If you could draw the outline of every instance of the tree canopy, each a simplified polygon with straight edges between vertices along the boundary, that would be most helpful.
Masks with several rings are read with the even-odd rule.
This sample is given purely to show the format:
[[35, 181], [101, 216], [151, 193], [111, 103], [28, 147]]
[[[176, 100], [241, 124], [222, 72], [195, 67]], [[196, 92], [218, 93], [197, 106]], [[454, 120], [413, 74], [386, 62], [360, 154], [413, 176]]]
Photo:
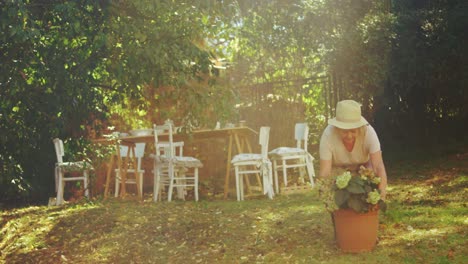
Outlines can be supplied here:
[[[213, 124], [218, 120], [229, 121], [242, 117], [242, 106], [254, 107], [251, 113], [260, 113], [259, 109], [269, 110], [272, 104], [305, 103], [307, 110], [303, 114], [313, 127], [311, 134], [317, 137], [338, 100], [348, 98], [362, 102], [365, 116], [376, 126], [384, 145], [407, 142], [426, 142], [441, 138], [463, 140], [468, 122], [467, 59], [467, 42], [468, 4], [462, 0], [449, 1], [393, 0], [328, 0], [186, 1], [164, 0], [74, 1], [10, 0], [0, 2], [0, 64], [0, 200], [21, 197], [29, 199], [45, 199], [53, 190], [53, 170], [55, 159], [51, 138], [77, 139], [103, 133], [108, 125], [124, 129], [152, 124], [170, 118], [189, 130], [193, 127]], [[262, 87], [271, 87], [260, 96], [251, 96]], [[75, 143], [73, 151], [77, 152], [82, 146]], [[282, 111], [286, 114], [297, 115], [294, 111]]]

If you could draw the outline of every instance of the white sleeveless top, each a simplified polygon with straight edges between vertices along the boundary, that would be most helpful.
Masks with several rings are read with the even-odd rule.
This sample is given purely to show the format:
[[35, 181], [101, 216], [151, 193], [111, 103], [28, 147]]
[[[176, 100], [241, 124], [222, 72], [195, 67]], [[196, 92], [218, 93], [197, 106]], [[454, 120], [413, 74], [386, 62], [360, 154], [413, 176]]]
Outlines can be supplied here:
[[347, 168], [351, 170], [355, 170], [359, 168], [359, 166], [367, 163], [370, 157], [369, 154], [377, 152], [381, 150], [379, 140], [373, 127], [369, 125], [364, 126], [359, 129], [354, 146], [351, 152], [347, 150], [343, 143], [337, 128], [331, 125], [328, 125], [322, 135], [320, 142], [320, 159], [325, 160], [332, 160], [332, 167], [338, 167]]

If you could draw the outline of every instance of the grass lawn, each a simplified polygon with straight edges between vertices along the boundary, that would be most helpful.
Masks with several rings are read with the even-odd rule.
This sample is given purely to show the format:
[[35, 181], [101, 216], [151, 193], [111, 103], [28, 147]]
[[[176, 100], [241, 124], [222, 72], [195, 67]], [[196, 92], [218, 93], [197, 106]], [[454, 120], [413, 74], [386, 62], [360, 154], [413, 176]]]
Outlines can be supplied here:
[[468, 179], [468, 154], [464, 151], [424, 161], [405, 162], [401, 161], [387, 162], [389, 178], [388, 211], [380, 216], [379, 243], [373, 252], [357, 254], [343, 254], [334, 244], [331, 220], [318, 198], [316, 189], [310, 193], [276, 197], [272, 201], [260, 196], [243, 202], [218, 200], [186, 201], [165, 202], [156, 204], [149, 201], [140, 202], [129, 199], [111, 199], [77, 203], [59, 207], [35, 206], [5, 210], [0, 213], [0, 262], [13, 263], [246, 263], [468, 263], [468, 245], [467, 241], [468, 221], [467, 197]]

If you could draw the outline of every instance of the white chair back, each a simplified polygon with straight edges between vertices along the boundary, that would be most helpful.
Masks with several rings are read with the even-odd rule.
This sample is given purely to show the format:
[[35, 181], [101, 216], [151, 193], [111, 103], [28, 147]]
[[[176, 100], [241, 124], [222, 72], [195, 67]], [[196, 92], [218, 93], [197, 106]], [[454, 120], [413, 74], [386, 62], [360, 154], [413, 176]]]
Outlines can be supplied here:
[[63, 163], [64, 149], [63, 141], [61, 139], [57, 138], [56, 137], [53, 141], [55, 149], [57, 160], [58, 163]]
[[135, 156], [138, 158], [142, 158], [144, 155], [145, 151], [145, 147], [146, 143], [136, 143], [135, 150]]
[[[140, 158], [144, 156], [145, 147], [146, 143], [136, 143], [135, 146], [135, 157]], [[122, 157], [126, 157], [128, 153], [128, 149], [129, 147], [124, 145], [120, 145], [120, 154]]]
[[[158, 125], [154, 124], [153, 127], [154, 132], [156, 156], [164, 156], [168, 158], [173, 158], [175, 155], [175, 151], [173, 139], [173, 130], [171, 122], [167, 122], [163, 125]], [[163, 143], [166, 143], [164, 144], [160, 144], [159, 135], [167, 132], [169, 141]]]
[[259, 143], [261, 146], [261, 153], [263, 159], [268, 158], [268, 151], [269, 137], [270, 127], [262, 127], [260, 128], [259, 139]]
[[[139, 171], [141, 168], [141, 162], [142, 158], [144, 155], [146, 143], [135, 143], [135, 158], [137, 158], [137, 165]], [[127, 157], [127, 156], [129, 153], [129, 147], [124, 145], [120, 145], [119, 148], [121, 157]]]
[[301, 148], [307, 151], [308, 136], [309, 128], [307, 123], [296, 123], [295, 128], [295, 139], [297, 143], [297, 148]]

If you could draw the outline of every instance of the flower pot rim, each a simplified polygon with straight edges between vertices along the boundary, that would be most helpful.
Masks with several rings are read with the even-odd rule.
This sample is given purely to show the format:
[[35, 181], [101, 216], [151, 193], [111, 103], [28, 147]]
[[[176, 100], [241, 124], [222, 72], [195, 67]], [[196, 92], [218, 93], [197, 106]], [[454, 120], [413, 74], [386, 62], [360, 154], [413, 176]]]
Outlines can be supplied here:
[[333, 214], [337, 214], [335, 213], [342, 214], [351, 214], [349, 213], [364, 215], [374, 214], [378, 214], [379, 210], [379, 208], [365, 212], [358, 212], [350, 208], [340, 208], [333, 211]]

